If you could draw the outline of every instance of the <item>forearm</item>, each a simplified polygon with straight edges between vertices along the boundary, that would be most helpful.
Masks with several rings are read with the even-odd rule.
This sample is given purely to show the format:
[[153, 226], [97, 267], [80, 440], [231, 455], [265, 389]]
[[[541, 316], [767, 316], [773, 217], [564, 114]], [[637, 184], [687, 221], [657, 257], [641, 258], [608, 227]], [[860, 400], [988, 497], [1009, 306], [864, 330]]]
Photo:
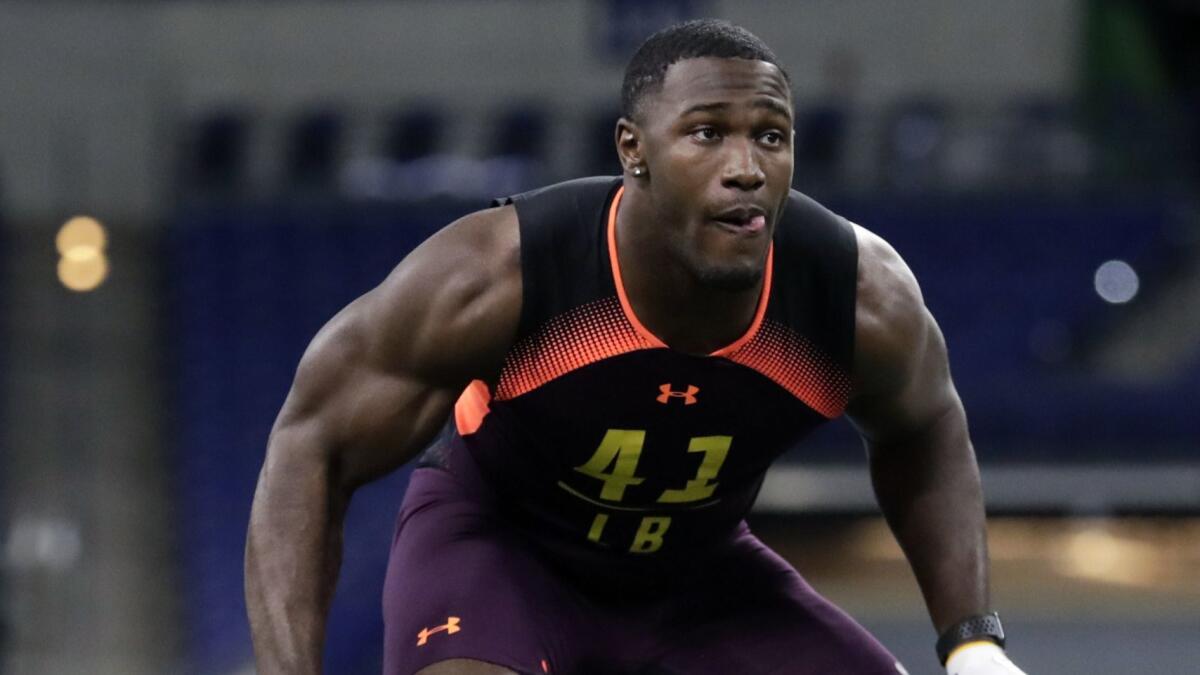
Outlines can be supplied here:
[[959, 408], [949, 412], [923, 433], [901, 443], [889, 446], [869, 445], [872, 478], [880, 506], [897, 540], [907, 556], [921, 589], [932, 620], [939, 634], [959, 619], [989, 610], [988, 583], [988, 560], [984, 511], [978, 469], [962, 413]]
[[327, 463], [316, 453], [284, 445], [289, 440], [276, 435], [261, 473], [252, 509], [246, 549], [246, 598], [258, 673], [320, 673], [326, 616], [341, 562], [342, 528], [346, 499], [339, 493]]

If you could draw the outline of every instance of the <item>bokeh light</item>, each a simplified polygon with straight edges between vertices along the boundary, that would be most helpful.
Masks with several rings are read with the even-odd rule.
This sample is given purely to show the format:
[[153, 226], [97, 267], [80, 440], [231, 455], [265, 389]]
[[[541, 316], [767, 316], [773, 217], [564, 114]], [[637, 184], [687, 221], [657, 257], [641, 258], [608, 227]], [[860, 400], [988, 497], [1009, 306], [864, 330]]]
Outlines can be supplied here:
[[104, 252], [107, 242], [107, 235], [102, 224], [95, 219], [87, 216], [76, 216], [67, 221], [60, 229], [56, 237], [56, 247], [61, 256], [57, 268], [58, 278], [65, 287], [75, 292], [85, 292], [93, 290], [103, 283], [108, 274], [109, 264]]
[[[88, 256], [81, 254], [89, 249], [74, 249], [71, 254], [60, 259], [57, 270], [59, 279], [64, 286], [72, 291], [85, 292], [93, 290], [103, 283], [109, 273], [109, 265], [106, 257], [98, 253]], [[75, 254], [80, 251], [80, 255]]]
[[77, 216], [68, 220], [60, 229], [56, 238], [56, 248], [61, 255], [67, 255], [73, 249], [82, 247], [96, 249], [102, 252], [107, 244], [107, 236], [103, 225], [94, 218], [87, 216]]
[[1114, 304], [1127, 303], [1138, 294], [1140, 282], [1136, 271], [1126, 262], [1119, 260], [1111, 260], [1100, 265], [1095, 274], [1094, 281], [1095, 289], [1099, 296], [1107, 302]]

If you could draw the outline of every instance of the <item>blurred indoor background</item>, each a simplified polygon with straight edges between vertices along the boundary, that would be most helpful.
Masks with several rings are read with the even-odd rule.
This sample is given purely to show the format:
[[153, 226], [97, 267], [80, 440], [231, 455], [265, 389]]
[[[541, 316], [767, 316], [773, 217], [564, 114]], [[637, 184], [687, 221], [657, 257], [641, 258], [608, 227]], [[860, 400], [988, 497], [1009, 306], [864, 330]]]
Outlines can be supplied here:
[[[1014, 660], [1033, 674], [1200, 673], [1200, 190], [1200, 2], [1114, 0], [467, 0], [30, 2], [0, 2], [0, 673], [227, 674], [252, 672], [240, 570], [248, 510], [268, 431], [304, 345], [334, 311], [379, 281], [406, 252], [435, 229], [497, 196], [567, 177], [618, 171], [612, 140], [622, 68], [638, 43], [653, 30], [680, 19], [716, 15], [746, 26], [770, 43], [792, 75], [797, 115], [796, 186], [891, 240], [913, 267], [949, 341], [952, 366], [971, 421], [991, 510], [995, 605], [1006, 618]], [[767, 481], [754, 523], [815, 585], [874, 630], [915, 674], [937, 672], [932, 631], [910, 574], [875, 513], [859, 442], [839, 424], [790, 454]], [[349, 518], [345, 563], [329, 631], [328, 673], [378, 673], [381, 631], [379, 595], [393, 519], [406, 477], [403, 472], [359, 493]]]

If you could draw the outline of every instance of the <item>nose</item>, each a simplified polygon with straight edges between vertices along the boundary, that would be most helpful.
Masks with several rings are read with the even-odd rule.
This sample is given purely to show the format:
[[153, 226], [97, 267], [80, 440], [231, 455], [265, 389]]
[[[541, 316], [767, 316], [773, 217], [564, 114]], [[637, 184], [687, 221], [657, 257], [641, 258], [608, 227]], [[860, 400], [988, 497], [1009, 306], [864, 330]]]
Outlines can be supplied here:
[[753, 191], [765, 184], [765, 177], [752, 140], [745, 141], [727, 143], [728, 153], [723, 170], [721, 183], [724, 187], [746, 191]]

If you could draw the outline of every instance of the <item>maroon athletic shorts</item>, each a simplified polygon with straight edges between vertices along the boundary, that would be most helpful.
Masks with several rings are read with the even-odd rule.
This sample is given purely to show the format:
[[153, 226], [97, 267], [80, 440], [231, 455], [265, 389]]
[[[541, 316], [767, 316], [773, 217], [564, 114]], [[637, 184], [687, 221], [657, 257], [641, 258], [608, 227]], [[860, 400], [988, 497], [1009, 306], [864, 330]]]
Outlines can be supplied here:
[[622, 589], [618, 583], [587, 584], [587, 571], [563, 569], [480, 500], [467, 498], [462, 481], [443, 469], [423, 468], [415, 471], [401, 510], [384, 589], [384, 675], [406, 675], [443, 660], [462, 658], [491, 662], [525, 675], [744, 675], [767, 674], [810, 675], [894, 675], [905, 672], [892, 655], [860, 625], [815, 592], [799, 574], [742, 526], [722, 552], [682, 565], [679, 573], [653, 591], [641, 584]]

